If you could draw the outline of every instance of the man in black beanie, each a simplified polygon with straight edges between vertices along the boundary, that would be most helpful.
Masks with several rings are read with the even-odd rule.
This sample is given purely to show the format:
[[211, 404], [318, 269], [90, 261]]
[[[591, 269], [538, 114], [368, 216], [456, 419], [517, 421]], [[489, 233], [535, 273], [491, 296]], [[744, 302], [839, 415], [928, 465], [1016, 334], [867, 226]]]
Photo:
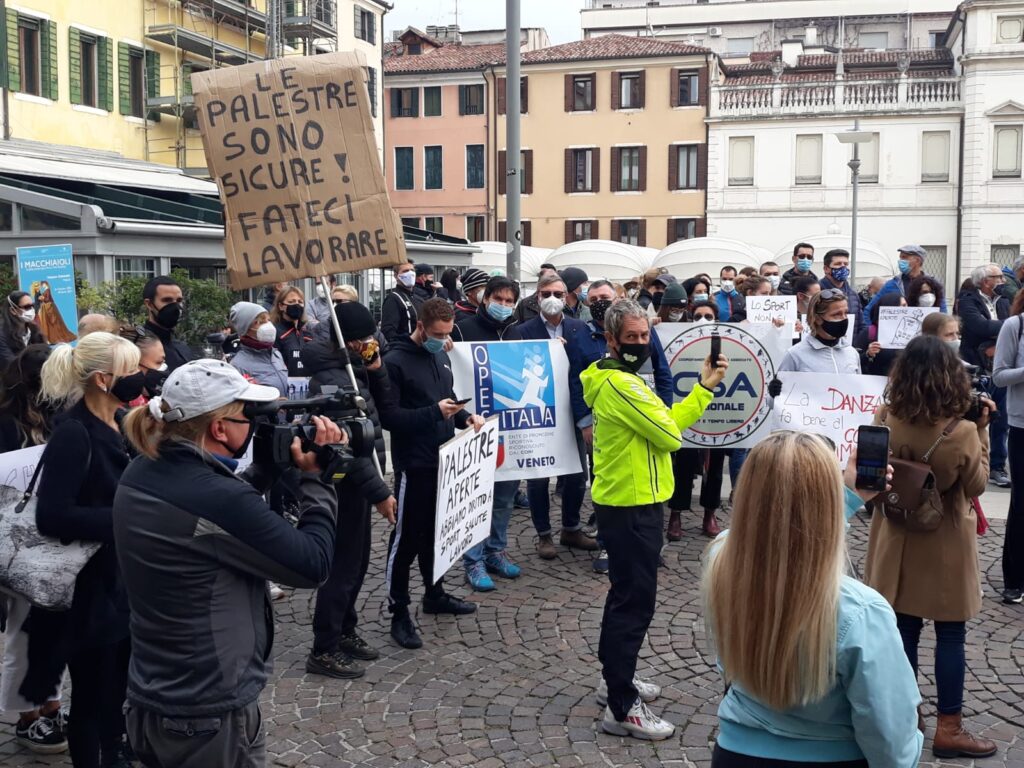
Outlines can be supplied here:
[[560, 270], [559, 274], [566, 286], [567, 291], [564, 312], [566, 316], [586, 322], [592, 319], [587, 303], [587, 290], [590, 281], [588, 276], [583, 269], [576, 267], [570, 267]]
[[484, 290], [490, 277], [480, 269], [470, 267], [464, 272], [461, 279], [462, 287], [465, 299], [454, 303], [455, 317], [456, 324], [476, 314], [483, 303]]
[[[359, 459], [346, 476], [335, 485], [338, 499], [338, 522], [334, 558], [330, 576], [318, 591], [313, 619], [314, 642], [305, 666], [308, 672], [343, 679], [361, 677], [365, 670], [359, 662], [375, 660], [380, 655], [356, 631], [358, 620], [355, 605], [368, 568], [371, 544], [370, 505], [391, 522], [395, 521], [396, 499], [368, 456]], [[354, 392], [346, 366], [350, 362], [358, 385], [358, 394], [367, 402], [365, 415], [373, 423], [376, 450], [382, 471], [386, 465], [385, 447], [377, 402], [393, 400], [375, 336], [376, 326], [368, 309], [356, 301], [336, 304], [334, 310], [345, 338], [344, 349], [339, 345], [334, 325], [330, 323], [330, 341], [310, 344], [303, 348], [301, 360], [310, 377], [310, 396], [337, 391]]]
[[447, 291], [435, 283], [434, 269], [430, 264], [421, 263], [415, 265], [415, 272], [416, 278], [413, 290], [413, 299], [417, 309], [423, 302], [432, 298], [440, 297], [448, 300]]

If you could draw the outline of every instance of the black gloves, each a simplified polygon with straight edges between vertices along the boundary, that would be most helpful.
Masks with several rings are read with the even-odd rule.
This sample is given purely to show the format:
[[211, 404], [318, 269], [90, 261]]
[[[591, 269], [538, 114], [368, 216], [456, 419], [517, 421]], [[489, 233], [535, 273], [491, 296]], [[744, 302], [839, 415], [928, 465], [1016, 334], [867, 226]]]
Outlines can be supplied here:
[[768, 393], [770, 397], [775, 398], [781, 394], [782, 390], [782, 382], [776, 377], [768, 384]]

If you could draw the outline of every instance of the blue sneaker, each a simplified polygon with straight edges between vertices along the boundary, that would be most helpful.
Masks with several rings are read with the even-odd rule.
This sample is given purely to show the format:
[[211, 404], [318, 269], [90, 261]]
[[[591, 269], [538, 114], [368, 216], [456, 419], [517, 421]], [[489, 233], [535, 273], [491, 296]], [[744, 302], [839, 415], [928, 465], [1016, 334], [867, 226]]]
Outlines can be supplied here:
[[521, 568], [513, 563], [511, 561], [506, 551], [503, 550], [499, 552], [485, 556], [484, 561], [487, 571], [498, 574], [500, 576], [507, 579], [514, 579], [519, 577], [521, 573]]
[[485, 566], [483, 562], [476, 562], [466, 568], [466, 579], [473, 590], [482, 592], [491, 591], [495, 589], [494, 583], [488, 574]]
[[514, 497], [514, 508], [519, 509], [530, 509], [530, 504], [527, 495], [522, 491], [517, 491]]
[[609, 568], [607, 551], [603, 549], [598, 554], [592, 564], [592, 568], [595, 573], [603, 574], [607, 574]]

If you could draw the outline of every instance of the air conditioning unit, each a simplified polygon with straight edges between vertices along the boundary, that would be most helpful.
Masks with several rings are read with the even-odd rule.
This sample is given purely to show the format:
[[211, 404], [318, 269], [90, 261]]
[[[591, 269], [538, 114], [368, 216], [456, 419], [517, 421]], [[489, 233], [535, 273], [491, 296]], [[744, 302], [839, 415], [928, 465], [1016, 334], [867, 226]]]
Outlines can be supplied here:
[[720, 37], [722, 34], [722, 27], [713, 26], [708, 28], [708, 35], [711, 37]]

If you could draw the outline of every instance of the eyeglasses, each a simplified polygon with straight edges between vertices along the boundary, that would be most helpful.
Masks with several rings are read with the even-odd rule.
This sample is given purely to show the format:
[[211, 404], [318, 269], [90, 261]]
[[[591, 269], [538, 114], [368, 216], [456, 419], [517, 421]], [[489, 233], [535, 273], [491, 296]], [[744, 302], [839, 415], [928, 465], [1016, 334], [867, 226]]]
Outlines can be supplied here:
[[550, 297], [561, 299], [565, 297], [565, 292], [559, 291], [540, 291], [539, 294], [542, 298], [552, 298]]
[[710, 314], [694, 314], [694, 320], [714, 320], [714, 315], [709, 313]]
[[233, 418], [225, 417], [221, 420], [232, 423], [248, 425], [251, 424], [251, 421], [246, 419], [239, 419]]
[[25, 305], [21, 304], [17, 305], [18, 308], [22, 310], [27, 310], [32, 309], [34, 305], [30, 303], [31, 304]]

